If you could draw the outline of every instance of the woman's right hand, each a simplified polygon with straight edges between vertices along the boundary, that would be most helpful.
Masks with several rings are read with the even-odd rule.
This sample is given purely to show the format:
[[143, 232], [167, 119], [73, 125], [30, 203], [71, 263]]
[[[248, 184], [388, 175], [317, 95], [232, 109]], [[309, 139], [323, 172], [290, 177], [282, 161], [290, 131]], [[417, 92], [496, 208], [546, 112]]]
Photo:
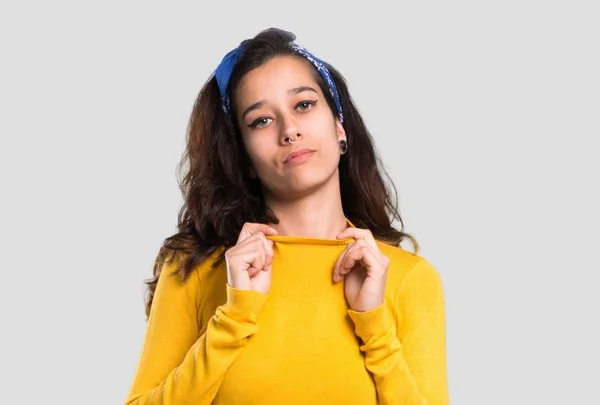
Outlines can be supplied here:
[[273, 228], [267, 225], [254, 223], [245, 223], [241, 230], [235, 245], [226, 251], [225, 256], [227, 271], [227, 277], [229, 285], [234, 288], [244, 290], [250, 290], [265, 293], [269, 292], [271, 284], [271, 273], [272, 275], [271, 263], [274, 255], [273, 250], [273, 242], [267, 239], [265, 235], [276, 235], [277, 231]]

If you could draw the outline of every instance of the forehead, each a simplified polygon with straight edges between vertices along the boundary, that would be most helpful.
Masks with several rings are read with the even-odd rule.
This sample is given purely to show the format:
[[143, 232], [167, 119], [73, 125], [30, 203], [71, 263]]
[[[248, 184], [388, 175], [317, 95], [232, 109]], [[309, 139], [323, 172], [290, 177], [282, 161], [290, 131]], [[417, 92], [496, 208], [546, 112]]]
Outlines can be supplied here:
[[236, 98], [240, 104], [253, 102], [259, 99], [265, 99], [274, 96], [278, 93], [284, 93], [292, 88], [304, 85], [309, 85], [319, 91], [318, 85], [313, 75], [312, 67], [308, 61], [304, 60], [300, 57], [288, 56], [277, 57], [254, 69], [246, 74], [240, 81], [236, 91]]

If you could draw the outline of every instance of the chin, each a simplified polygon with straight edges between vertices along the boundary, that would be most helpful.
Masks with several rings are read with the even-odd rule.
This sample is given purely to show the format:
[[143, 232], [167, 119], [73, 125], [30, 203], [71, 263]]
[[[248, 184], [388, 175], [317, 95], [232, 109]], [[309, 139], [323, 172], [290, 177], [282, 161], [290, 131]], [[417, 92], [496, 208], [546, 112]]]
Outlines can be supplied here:
[[296, 198], [302, 198], [330, 185], [332, 181], [336, 180], [335, 176], [330, 175], [324, 176], [322, 171], [319, 173], [308, 173], [287, 178], [285, 184], [280, 184], [277, 188], [278, 192], [276, 194], [285, 199]]

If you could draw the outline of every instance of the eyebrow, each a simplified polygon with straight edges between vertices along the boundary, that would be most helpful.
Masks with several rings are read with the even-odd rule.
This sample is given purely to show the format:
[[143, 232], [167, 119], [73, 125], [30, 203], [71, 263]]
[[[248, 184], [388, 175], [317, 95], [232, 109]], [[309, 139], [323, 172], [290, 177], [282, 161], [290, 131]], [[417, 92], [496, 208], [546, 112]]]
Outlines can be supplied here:
[[[303, 92], [310, 91], [318, 94], [318, 92], [313, 88], [309, 86], [299, 86], [288, 90], [287, 94], [291, 96], [299, 94]], [[242, 120], [248, 114], [252, 111], [260, 108], [264, 106], [267, 102], [266, 100], [261, 100], [251, 105], [244, 111], [242, 115]]]

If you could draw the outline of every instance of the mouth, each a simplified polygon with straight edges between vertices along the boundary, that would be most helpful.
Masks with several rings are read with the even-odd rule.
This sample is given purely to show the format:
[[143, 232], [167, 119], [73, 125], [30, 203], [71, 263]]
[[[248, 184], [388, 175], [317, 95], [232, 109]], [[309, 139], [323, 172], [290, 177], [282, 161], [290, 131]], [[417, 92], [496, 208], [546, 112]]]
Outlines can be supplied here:
[[310, 149], [306, 148], [301, 148], [303, 149], [299, 149], [292, 152], [286, 156], [283, 162], [285, 164], [294, 163], [298, 163], [303, 162], [309, 159], [315, 151], [315, 150]]

